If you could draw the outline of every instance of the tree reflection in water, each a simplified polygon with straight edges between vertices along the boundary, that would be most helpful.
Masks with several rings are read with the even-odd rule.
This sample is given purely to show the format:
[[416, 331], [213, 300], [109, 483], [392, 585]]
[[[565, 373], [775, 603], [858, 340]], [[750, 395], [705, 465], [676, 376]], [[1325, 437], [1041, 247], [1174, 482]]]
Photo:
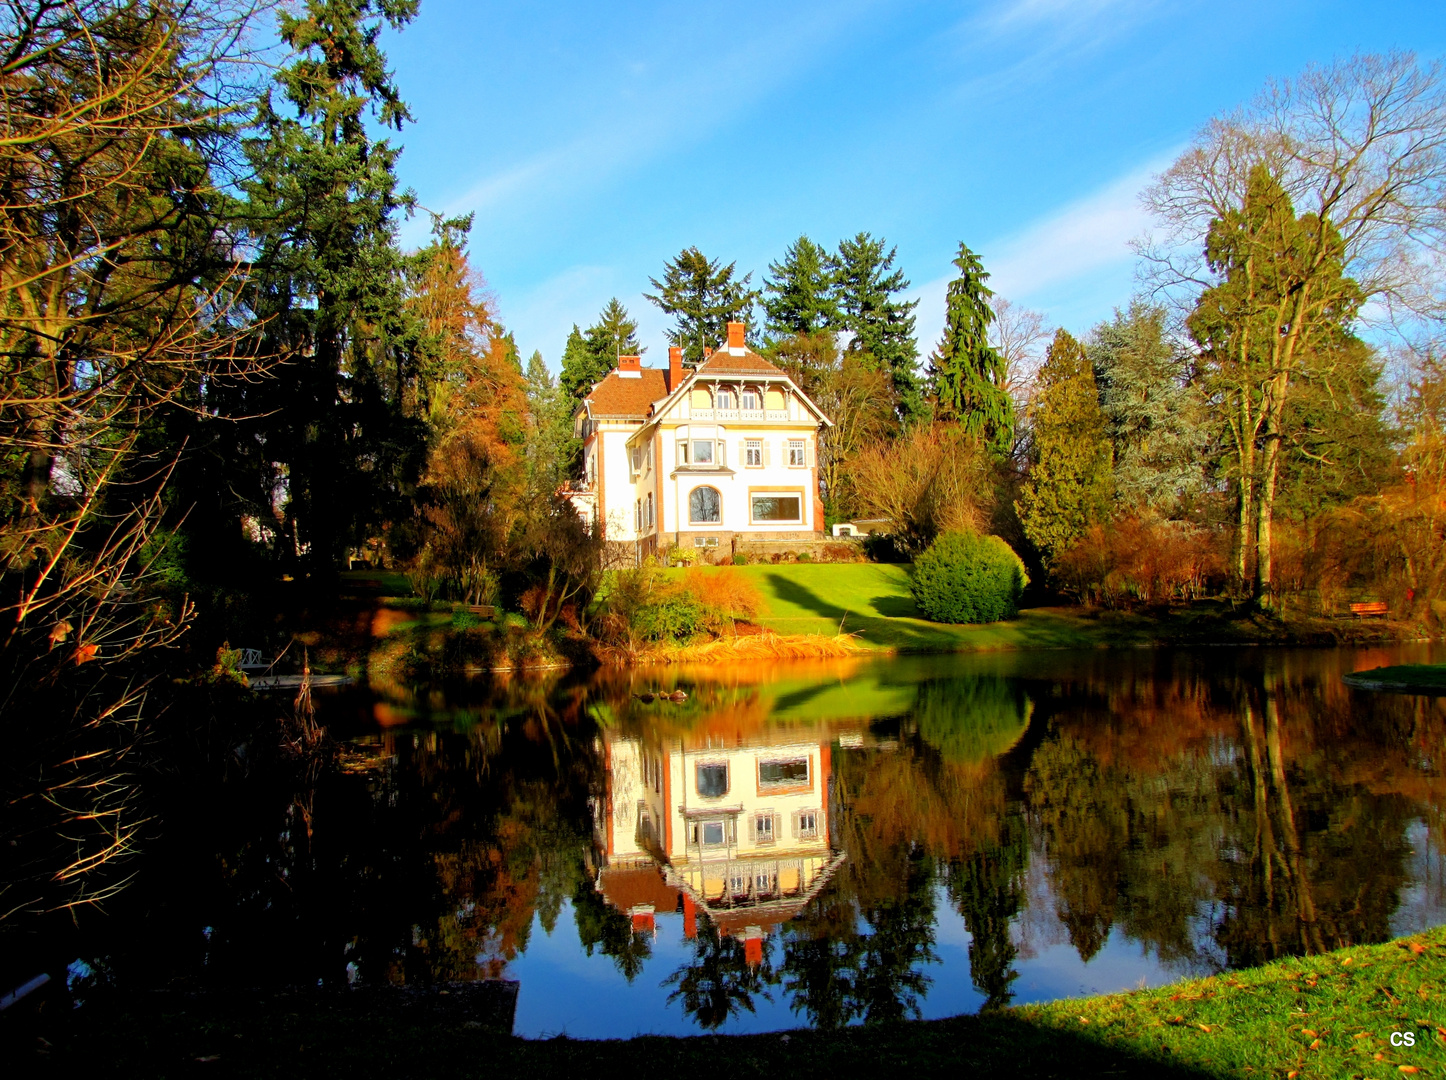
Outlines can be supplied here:
[[754, 995], [772, 1001], [768, 988], [778, 982], [771, 963], [772, 941], [758, 940], [756, 956], [748, 956], [750, 942], [722, 933], [706, 914], [699, 917], [696, 933], [690, 943], [693, 954], [690, 961], [665, 979], [662, 985], [675, 987], [668, 999], [669, 1003], [681, 1001], [683, 1009], [705, 1030], [715, 1030], [741, 1011], [755, 1012]]
[[[226, 986], [447, 982], [513, 976], [540, 929], [585, 956], [606, 956], [634, 993], [667, 991], [695, 1025], [711, 1030], [780, 1006], [823, 1028], [920, 1016], [937, 981], [960, 978], [936, 940], [943, 904], [955, 909], [968, 933], [968, 977], [988, 1009], [1014, 999], [1024, 968], [1061, 943], [1087, 963], [1121, 940], [1167, 973], [1210, 971], [1388, 938], [1409, 894], [1415, 918], [1446, 918], [1439, 868], [1446, 789], [1440, 766], [1446, 700], [1360, 695], [1338, 681], [1354, 662], [1347, 652], [1247, 653], [929, 658], [704, 672], [620, 673], [506, 684], [484, 703], [461, 707], [459, 693], [397, 690], [383, 702], [362, 691], [322, 701], [322, 719], [350, 742], [339, 769], [322, 776], [197, 777], [168, 811], [165, 840], [104, 922], [49, 929], [135, 987], [177, 979]], [[728, 809], [736, 836], [714, 872], [687, 832], [713, 806]], [[689, 786], [701, 760], [729, 761], [729, 793], [710, 801]], [[680, 705], [641, 692], [678, 686], [690, 692]], [[1435, 864], [1411, 849], [1423, 834]]]

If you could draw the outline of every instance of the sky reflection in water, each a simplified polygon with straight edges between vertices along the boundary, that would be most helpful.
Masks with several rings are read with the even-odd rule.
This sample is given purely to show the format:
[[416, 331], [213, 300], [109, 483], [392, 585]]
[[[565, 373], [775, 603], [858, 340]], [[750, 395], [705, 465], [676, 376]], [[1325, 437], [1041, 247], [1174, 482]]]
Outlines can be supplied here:
[[[683, 668], [514, 683], [477, 705], [463, 692], [353, 692], [326, 700], [323, 716], [348, 746], [343, 772], [259, 808], [181, 917], [214, 928], [205, 978], [226, 983], [353, 981], [412, 985], [496, 977], [519, 983], [514, 1030], [519, 1035], [625, 1036], [641, 1032], [749, 1031], [958, 1013], [992, 1005], [1109, 991], [1388, 937], [1446, 920], [1441, 852], [1446, 699], [1371, 695], [1344, 688], [1341, 673], [1428, 654], [1428, 650], [1206, 650], [1195, 653], [1009, 654], [699, 670]], [[685, 703], [646, 698], [682, 687]]]

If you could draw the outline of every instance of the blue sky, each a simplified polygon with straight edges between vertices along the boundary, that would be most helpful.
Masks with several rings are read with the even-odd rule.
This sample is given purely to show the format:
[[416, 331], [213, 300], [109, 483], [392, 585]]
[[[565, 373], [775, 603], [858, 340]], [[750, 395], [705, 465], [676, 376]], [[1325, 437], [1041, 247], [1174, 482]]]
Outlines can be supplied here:
[[[1408, 49], [1430, 59], [1446, 53], [1446, 4], [1440, 2], [1349, 3], [1326, 0], [1004, 0], [970, 3], [832, 2], [511, 4], [423, 0], [417, 21], [385, 44], [415, 122], [404, 130], [400, 178], [433, 211], [477, 214], [470, 247], [525, 355], [539, 348], [554, 371], [571, 324], [587, 325], [614, 294], [638, 317], [649, 362], [660, 363], [666, 318], [642, 297], [666, 260], [688, 244], [754, 273], [755, 284], [800, 232], [828, 245], [864, 229], [891, 241], [918, 297], [920, 354], [928, 355], [943, 323], [943, 292], [960, 239], [981, 253], [998, 293], [1044, 312], [1051, 323], [1083, 332], [1130, 297], [1134, 266], [1127, 242], [1149, 227], [1136, 195], [1210, 116], [1248, 101], [1267, 80], [1359, 51]], [[425, 241], [426, 223], [414, 220], [402, 228], [408, 245]]]

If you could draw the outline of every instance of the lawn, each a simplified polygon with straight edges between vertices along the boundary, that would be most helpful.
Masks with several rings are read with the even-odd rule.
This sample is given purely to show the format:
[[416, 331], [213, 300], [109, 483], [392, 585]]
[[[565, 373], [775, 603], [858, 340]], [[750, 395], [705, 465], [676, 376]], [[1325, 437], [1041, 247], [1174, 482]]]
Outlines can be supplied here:
[[1356, 672], [1345, 677], [1345, 681], [1351, 685], [1366, 689], [1391, 690], [1427, 694], [1446, 695], [1446, 665], [1415, 664], [1392, 666]]
[[1215, 612], [1180, 613], [1163, 618], [1122, 613], [1093, 613], [1077, 608], [1032, 608], [1021, 611], [1016, 620], [982, 625], [939, 624], [921, 618], [909, 590], [909, 566], [896, 564], [806, 564], [746, 565], [733, 568], [758, 586], [767, 605], [759, 622], [781, 634], [837, 634], [841, 626], [869, 648], [907, 652], [929, 652], [1148, 645], [1165, 641], [1241, 641], [1257, 639], [1259, 629], [1243, 620], [1223, 619]]
[[836, 1033], [805, 1030], [756, 1036], [649, 1037], [593, 1042], [561, 1038], [531, 1042], [496, 1033], [486, 1019], [466, 1018], [453, 996], [389, 988], [352, 992], [139, 995], [75, 1012], [61, 1008], [29, 1020], [5, 1015], [3, 1056], [19, 1072], [50, 1075], [267, 1077], [434, 1078], [617, 1074], [833, 1077], [866, 1075], [880, 1069], [911, 1075], [1057, 1077], [1248, 1078], [1360, 1078], [1366, 1080], [1446, 1074], [1446, 928], [1413, 937], [1179, 983], [1158, 989], [1005, 1009], [988, 1015], [854, 1027]]

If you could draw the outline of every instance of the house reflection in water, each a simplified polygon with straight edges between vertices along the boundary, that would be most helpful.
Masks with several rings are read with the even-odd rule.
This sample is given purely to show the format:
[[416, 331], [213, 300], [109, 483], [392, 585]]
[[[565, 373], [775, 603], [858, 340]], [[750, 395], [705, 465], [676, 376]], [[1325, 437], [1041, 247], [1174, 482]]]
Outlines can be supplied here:
[[605, 857], [595, 885], [611, 905], [631, 917], [634, 932], [656, 932], [655, 914], [682, 911], [686, 937], [696, 937], [699, 913], [710, 918], [720, 933], [742, 939], [750, 966], [762, 961], [764, 936], [795, 916], [822, 890], [845, 857], [830, 848], [830, 742], [775, 742], [760, 746], [742, 739], [727, 747], [715, 738], [694, 746], [679, 740], [668, 746], [636, 738], [604, 736], [603, 746], [608, 774], [607, 795], [595, 807], [598, 846]]

